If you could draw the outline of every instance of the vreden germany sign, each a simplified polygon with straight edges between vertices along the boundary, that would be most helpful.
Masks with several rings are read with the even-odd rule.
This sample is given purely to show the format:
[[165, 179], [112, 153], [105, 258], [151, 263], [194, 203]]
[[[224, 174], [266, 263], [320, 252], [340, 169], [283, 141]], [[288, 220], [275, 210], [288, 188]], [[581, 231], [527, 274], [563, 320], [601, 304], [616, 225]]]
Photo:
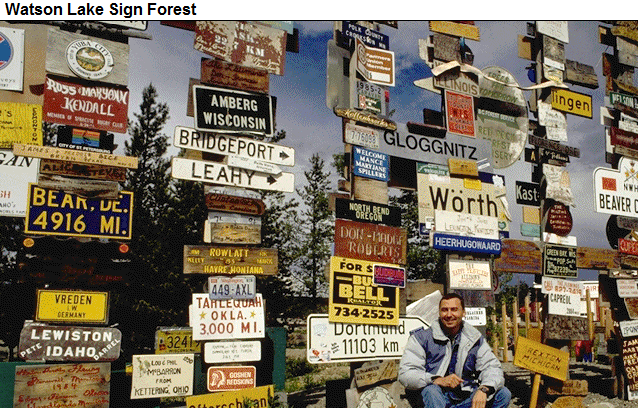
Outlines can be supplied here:
[[108, 292], [51, 290], [37, 289], [37, 302], [35, 318], [36, 321], [103, 324], [108, 324]]
[[268, 95], [212, 87], [200, 85], [193, 85], [193, 96], [195, 115], [195, 128], [206, 131], [225, 132], [238, 132], [255, 133], [270, 136], [274, 134], [274, 117], [272, 103], [272, 98]]
[[329, 322], [328, 314], [310, 314], [307, 319], [308, 336], [307, 349], [307, 361], [314, 364], [325, 363], [366, 361], [377, 359], [400, 359], [407, 343], [411, 331], [421, 327], [428, 328], [428, 324], [419, 317], [415, 316], [400, 316], [398, 325], [373, 325], [357, 323], [341, 323]]
[[294, 174], [285, 172], [278, 175], [272, 175], [246, 169], [238, 168], [232, 168], [223, 164], [212, 162], [173, 157], [172, 159], [171, 174], [173, 178], [187, 180], [248, 188], [253, 189], [270, 190], [286, 192], [294, 192]]
[[119, 191], [119, 199], [90, 199], [56, 190], [43, 188], [30, 183], [27, 213], [25, 221], [25, 233], [38, 234], [120, 239], [131, 239], [133, 208], [133, 192]]

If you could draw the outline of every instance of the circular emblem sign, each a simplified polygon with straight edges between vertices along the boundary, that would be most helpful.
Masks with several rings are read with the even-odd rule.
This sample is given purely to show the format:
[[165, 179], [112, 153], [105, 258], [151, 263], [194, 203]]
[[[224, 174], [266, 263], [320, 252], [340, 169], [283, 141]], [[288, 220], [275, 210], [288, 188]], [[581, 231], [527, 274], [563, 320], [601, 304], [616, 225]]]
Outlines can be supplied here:
[[106, 77], [112, 71], [114, 64], [113, 57], [108, 49], [101, 44], [91, 40], [76, 40], [68, 45], [66, 51], [67, 62], [70, 69], [79, 77], [90, 80], [96, 80]]
[[572, 216], [567, 206], [560, 202], [553, 202], [547, 209], [545, 216], [545, 225], [546, 231], [562, 236], [566, 236], [571, 232], [573, 224]]
[[0, 70], [1, 70], [8, 66], [12, 59], [14, 54], [12, 44], [7, 36], [0, 31]]

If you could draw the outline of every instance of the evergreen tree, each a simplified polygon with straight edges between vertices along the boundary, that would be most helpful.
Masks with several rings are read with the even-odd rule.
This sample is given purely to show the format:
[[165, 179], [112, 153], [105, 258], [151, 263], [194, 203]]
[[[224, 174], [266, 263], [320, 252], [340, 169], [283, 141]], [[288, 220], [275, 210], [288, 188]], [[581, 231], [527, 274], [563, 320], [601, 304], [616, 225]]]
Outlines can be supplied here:
[[402, 221], [402, 227], [406, 228], [408, 241], [407, 250], [407, 277], [412, 280], [421, 279], [430, 279], [436, 282], [445, 282], [445, 268], [444, 264], [445, 260], [439, 252], [429, 247], [428, 238], [419, 233], [418, 212], [418, 203], [416, 191], [406, 190], [402, 190], [400, 196], [391, 196], [389, 201], [390, 205], [401, 207]]
[[302, 237], [298, 262], [298, 269], [293, 277], [303, 284], [303, 292], [315, 299], [327, 293], [327, 287], [324, 273], [331, 253], [331, 246], [334, 240], [334, 223], [332, 213], [329, 209], [328, 189], [330, 172], [324, 172], [324, 160], [320, 158], [319, 154], [315, 152], [310, 159], [311, 170], [304, 172], [308, 184], [297, 191], [301, 197], [305, 206], [301, 213], [301, 223], [299, 227]]

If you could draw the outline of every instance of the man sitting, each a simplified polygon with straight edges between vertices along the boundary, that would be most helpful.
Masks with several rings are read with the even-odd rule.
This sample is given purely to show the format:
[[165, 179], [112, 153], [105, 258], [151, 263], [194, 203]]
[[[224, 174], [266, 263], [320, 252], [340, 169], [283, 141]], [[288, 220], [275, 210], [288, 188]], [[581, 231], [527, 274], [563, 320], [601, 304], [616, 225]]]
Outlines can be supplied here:
[[439, 320], [433, 323], [427, 330], [422, 327], [411, 332], [400, 363], [398, 379], [407, 389], [423, 389], [421, 393], [425, 407], [431, 408], [464, 407], [488, 407], [500, 408], [507, 407], [511, 398], [511, 393], [504, 385], [504, 377], [501, 365], [484, 338], [478, 330], [462, 320], [465, 314], [463, 299], [457, 294], [451, 293], [443, 296], [439, 304]]

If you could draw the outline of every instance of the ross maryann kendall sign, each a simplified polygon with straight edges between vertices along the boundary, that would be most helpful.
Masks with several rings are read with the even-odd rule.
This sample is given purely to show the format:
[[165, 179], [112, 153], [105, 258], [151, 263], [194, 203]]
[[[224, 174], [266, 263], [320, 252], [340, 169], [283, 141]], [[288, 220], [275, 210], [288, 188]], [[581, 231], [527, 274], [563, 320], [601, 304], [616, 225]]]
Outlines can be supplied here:
[[199, 85], [193, 85], [193, 97], [195, 116], [195, 126], [198, 130], [235, 133], [253, 133], [270, 136], [274, 133], [272, 97], [264, 94], [239, 91]]

